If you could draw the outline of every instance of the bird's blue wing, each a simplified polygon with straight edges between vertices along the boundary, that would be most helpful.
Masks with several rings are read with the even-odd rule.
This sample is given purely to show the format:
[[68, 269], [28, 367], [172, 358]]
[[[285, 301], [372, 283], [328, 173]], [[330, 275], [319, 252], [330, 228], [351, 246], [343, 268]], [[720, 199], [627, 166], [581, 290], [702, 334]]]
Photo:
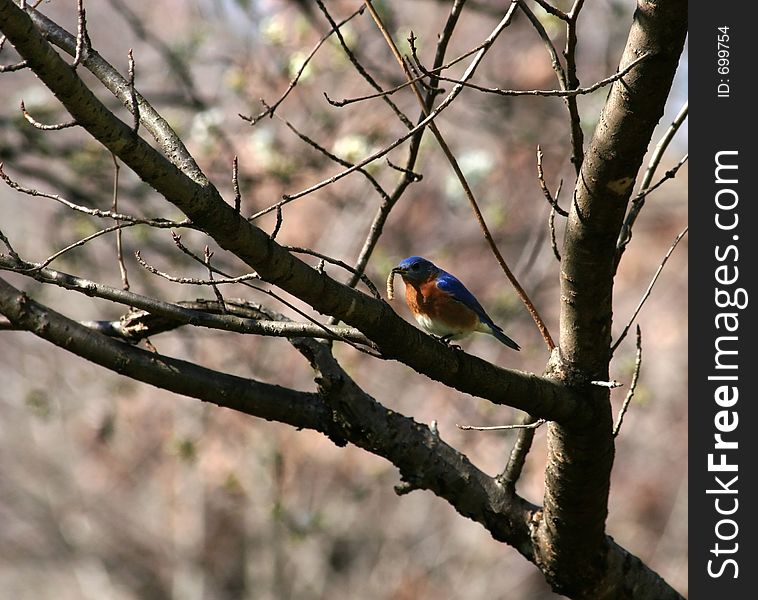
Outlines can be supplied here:
[[446, 272], [442, 271], [438, 276], [436, 282], [437, 288], [448, 294], [457, 301], [462, 303], [476, 313], [480, 320], [484, 323], [491, 326], [494, 324], [474, 295], [454, 276]]
[[492, 335], [505, 345], [516, 350], [520, 350], [520, 346], [503, 332], [502, 328], [495, 324], [471, 292], [456, 278], [447, 272], [441, 271], [437, 278], [436, 282], [437, 288], [444, 292], [457, 301], [462, 303], [474, 312], [482, 323], [489, 327]]

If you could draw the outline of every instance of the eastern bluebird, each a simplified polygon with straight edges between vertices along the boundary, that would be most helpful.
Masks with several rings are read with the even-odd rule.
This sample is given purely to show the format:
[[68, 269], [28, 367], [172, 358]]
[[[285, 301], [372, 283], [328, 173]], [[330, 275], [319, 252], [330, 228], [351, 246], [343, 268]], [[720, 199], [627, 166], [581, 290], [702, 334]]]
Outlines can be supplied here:
[[426, 331], [441, 338], [445, 342], [465, 337], [475, 331], [489, 333], [505, 345], [515, 350], [520, 350], [519, 345], [507, 336], [499, 326], [494, 323], [474, 296], [457, 278], [441, 269], [422, 257], [412, 256], [405, 259], [392, 269], [392, 274], [400, 274], [406, 286], [406, 301], [417, 322]]

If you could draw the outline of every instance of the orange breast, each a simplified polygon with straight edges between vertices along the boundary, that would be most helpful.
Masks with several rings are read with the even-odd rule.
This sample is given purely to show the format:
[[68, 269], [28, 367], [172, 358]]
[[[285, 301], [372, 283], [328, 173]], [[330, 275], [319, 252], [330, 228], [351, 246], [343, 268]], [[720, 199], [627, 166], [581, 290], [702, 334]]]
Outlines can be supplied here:
[[446, 294], [440, 291], [433, 280], [416, 285], [406, 281], [406, 300], [409, 307], [414, 314], [424, 315], [433, 321], [445, 325], [452, 332], [470, 332], [476, 329], [479, 320], [474, 312], [461, 303], [452, 299]]

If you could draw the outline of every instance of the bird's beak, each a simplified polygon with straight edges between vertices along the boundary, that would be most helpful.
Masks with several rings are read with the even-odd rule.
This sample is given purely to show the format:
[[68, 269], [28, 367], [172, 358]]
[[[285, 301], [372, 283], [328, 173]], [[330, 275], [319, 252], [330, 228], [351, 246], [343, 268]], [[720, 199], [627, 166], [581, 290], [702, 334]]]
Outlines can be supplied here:
[[407, 269], [403, 268], [399, 266], [395, 266], [391, 271], [392, 274], [399, 274], [403, 275], [403, 274], [407, 273]]

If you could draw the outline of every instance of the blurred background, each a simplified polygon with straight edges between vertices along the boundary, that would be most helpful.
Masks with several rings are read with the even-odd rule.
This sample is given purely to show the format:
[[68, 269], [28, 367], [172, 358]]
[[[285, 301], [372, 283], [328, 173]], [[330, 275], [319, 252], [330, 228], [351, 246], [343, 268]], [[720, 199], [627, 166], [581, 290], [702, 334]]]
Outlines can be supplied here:
[[[26, 333], [0, 333], [0, 582], [3, 597], [25, 600], [134, 599], [556, 599], [535, 567], [428, 491], [396, 496], [397, 472], [389, 463], [354, 447], [338, 448], [318, 434], [256, 419], [139, 384], [78, 359]], [[308, 1], [107, 0], [84, 3], [93, 47], [125, 75], [129, 48], [135, 53], [137, 88], [181, 135], [201, 167], [232, 203], [232, 157], [238, 155], [243, 214], [252, 214], [343, 169], [302, 140], [281, 119], [345, 160], [356, 161], [396, 139], [406, 129], [381, 100], [334, 107], [327, 102], [374, 92], [353, 68], [334, 36], [320, 48], [275, 116], [251, 125], [238, 115], [253, 116], [280, 97], [329, 25], [316, 4]], [[687, 237], [672, 256], [638, 319], [644, 340], [641, 378], [618, 440], [609, 507], [608, 534], [687, 594]], [[546, 181], [553, 191], [564, 180], [560, 203], [566, 208], [573, 182], [566, 105], [558, 98], [507, 98], [466, 90], [438, 122], [471, 183], [501, 250], [557, 339], [560, 270], [550, 245], [549, 209], [536, 180], [536, 145], [542, 146]], [[389, 269], [407, 255], [420, 254], [459, 276], [523, 350], [516, 354], [485, 335], [463, 342], [464, 349], [501, 366], [541, 373], [549, 356], [539, 334], [488, 249], [459, 185], [435, 141], [426, 135], [415, 168], [424, 179], [410, 186], [392, 211], [366, 273], [381, 290]], [[69, 120], [57, 101], [28, 71], [0, 74], [0, 161], [14, 180], [85, 206], [110, 209], [114, 172], [110, 155], [77, 128], [45, 133], [29, 126], [18, 108], [21, 99], [37, 121], [52, 123]], [[502, 470], [514, 439], [512, 432], [460, 431], [455, 424], [490, 425], [513, 423], [518, 412], [451, 390], [395, 362], [381, 362], [337, 344], [336, 355], [358, 383], [384, 405], [426, 423], [437, 420], [441, 436], [492, 476]], [[364, 176], [354, 174], [285, 206], [278, 241], [355, 263], [382, 200]], [[286, 341], [187, 328], [151, 338], [158, 351], [223, 371], [304, 390], [315, 388], [308, 364]], [[619, 335], [687, 217], [686, 168], [649, 197], [616, 278], [614, 339]], [[0, 184], [0, 228], [25, 260], [38, 261], [107, 225], [43, 198], [29, 197]], [[479, 84], [507, 89], [553, 89], [557, 86], [545, 45], [519, 11], [473, 78]], [[210, 289], [171, 284], [144, 271], [132, 257], [137, 249], [147, 261], [177, 276], [204, 277], [205, 271], [175, 249], [169, 231], [135, 227], [124, 231], [125, 261], [132, 290], [171, 301], [214, 297]], [[636, 4], [630, 0], [602, 0], [585, 5], [579, 23], [578, 77], [586, 86], [615, 72]], [[429, 66], [450, 5], [449, 1], [376, 2], [401, 48], [412, 29], [422, 60]], [[366, 13], [343, 26], [344, 41], [386, 89], [402, 82], [402, 75]], [[118, 319], [127, 309], [5, 273], [1, 276], [75, 320]], [[110, 234], [65, 254], [50, 266], [111, 285], [121, 286], [114, 239]], [[502, 16], [504, 1], [470, 0], [450, 43], [449, 59], [479, 44]], [[180, 219], [178, 212], [123, 167], [119, 180], [119, 209], [129, 214]], [[541, 504], [546, 433], [540, 428], [517, 491]], [[635, 365], [633, 330], [616, 352], [610, 375], [627, 385], [612, 392], [615, 413], [621, 407]], [[652, 148], [686, 100], [686, 54]], [[607, 92], [605, 88], [578, 100], [588, 144]], [[70, 32], [76, 32], [76, 2], [43, 2], [41, 10]], [[686, 122], [661, 162], [659, 178], [687, 152]], [[239, 285], [223, 289], [226, 297], [244, 297], [296, 317], [269, 297]], [[132, 117], [81, 66], [78, 71], [110, 108], [129, 123]], [[368, 169], [387, 190], [394, 189], [400, 174], [380, 159]], [[211, 244], [216, 264], [237, 276], [249, 270]], [[535, 12], [560, 50], [563, 28], [534, 4]], [[336, 0], [326, 3], [336, 21], [351, 15], [361, 2]], [[415, 99], [406, 89], [392, 98], [414, 121], [419, 113]], [[206, 237], [183, 230], [183, 242], [201, 254]], [[403, 145], [388, 156], [394, 164], [404, 165], [407, 149]], [[267, 232], [276, 226], [274, 212], [255, 221]], [[0, 60], [7, 65], [19, 59], [7, 43]], [[349, 274], [327, 265], [329, 274], [346, 282]], [[447, 73], [454, 78], [465, 69], [465, 60]], [[564, 219], [555, 219], [560, 248]], [[393, 308], [410, 319], [401, 299]]]

